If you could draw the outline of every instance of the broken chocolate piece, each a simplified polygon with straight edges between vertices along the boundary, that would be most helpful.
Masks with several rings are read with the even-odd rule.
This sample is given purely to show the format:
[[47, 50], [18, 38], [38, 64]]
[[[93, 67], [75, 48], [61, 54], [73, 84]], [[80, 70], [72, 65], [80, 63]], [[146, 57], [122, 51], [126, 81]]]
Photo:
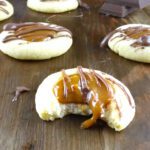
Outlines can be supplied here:
[[148, 5], [150, 5], [150, 1], [148, 0], [106, 0], [106, 1], [103, 5], [100, 10], [100, 13], [107, 14], [105, 15], [110, 15], [120, 17], [126, 17], [126, 16], [139, 8], [143, 8], [147, 6]]
[[105, 4], [101, 7], [100, 12], [101, 13], [108, 15], [110, 15], [118, 17], [125, 17], [129, 14], [136, 10], [136, 8], [124, 6], [119, 4], [107, 3], [103, 3]]
[[17, 101], [20, 95], [24, 92], [29, 92], [31, 90], [29, 88], [22, 86], [18, 86], [20, 87], [16, 87], [16, 90], [14, 98], [13, 97], [12, 102]]
[[143, 8], [147, 6], [148, 5], [150, 5], [150, 1], [148, 0], [106, 0], [106, 2], [111, 3], [113, 3], [121, 5], [130, 7]]

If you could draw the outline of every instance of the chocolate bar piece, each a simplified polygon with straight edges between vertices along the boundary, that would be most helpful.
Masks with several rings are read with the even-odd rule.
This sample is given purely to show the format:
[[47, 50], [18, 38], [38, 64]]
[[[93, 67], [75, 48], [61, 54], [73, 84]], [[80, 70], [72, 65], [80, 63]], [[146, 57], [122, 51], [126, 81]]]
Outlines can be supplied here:
[[150, 0], [106, 0], [106, 1], [103, 5], [100, 10], [100, 14], [101, 13], [108, 15], [111, 15], [119, 17], [124, 17], [136, 10], [136, 9], [141, 8], [141, 9], [148, 5], [150, 5]]
[[106, 3], [108, 2], [104, 3], [100, 10], [100, 14], [101, 13], [108, 15], [111, 15], [119, 17], [124, 17], [131, 13], [132, 12], [136, 10], [136, 8], [132, 7], [124, 6], [119, 4], [111, 3]]
[[113, 3], [126, 6], [139, 8], [143, 8], [149, 5], [150, 5], [150, 0], [106, 0], [106, 4], [108, 2], [109, 3]]

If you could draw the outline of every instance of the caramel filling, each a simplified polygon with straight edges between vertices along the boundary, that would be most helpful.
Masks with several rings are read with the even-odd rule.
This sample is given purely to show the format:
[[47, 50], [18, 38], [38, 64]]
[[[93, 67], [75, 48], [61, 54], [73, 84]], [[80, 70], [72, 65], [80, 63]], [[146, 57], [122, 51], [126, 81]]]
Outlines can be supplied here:
[[22, 26], [14, 31], [14, 35], [11, 35], [7, 36], [3, 42], [12, 41], [10, 40], [20, 39], [25, 40], [31, 42], [38, 42], [43, 41], [47, 38], [54, 38], [55, 34], [57, 33], [56, 31], [51, 29], [47, 26], [44, 26], [40, 24], [38, 25], [32, 25], [26, 26]]
[[77, 104], [88, 104], [92, 112], [92, 117], [84, 122], [82, 123], [81, 127], [84, 128], [88, 128], [95, 124], [98, 118], [99, 120], [103, 114], [104, 113], [107, 106], [110, 102], [112, 99], [112, 88], [108, 81], [104, 79], [101, 75], [98, 74], [94, 71], [93, 70], [89, 72], [83, 72], [82, 68], [80, 67], [78, 67], [78, 73], [73, 75], [67, 75], [63, 69], [62, 74], [62, 78], [54, 87], [54, 93], [60, 103], [64, 104], [68, 104], [72, 103]]
[[122, 31], [127, 35], [127, 36], [134, 39], [138, 39], [144, 36], [150, 36], [150, 29], [148, 28], [137, 27], [131, 28], [133, 27], [129, 28], [128, 28]]
[[130, 46], [136, 47], [141, 46], [150, 46], [150, 28], [148, 28], [139, 26], [137, 27], [132, 27], [122, 30], [121, 32], [125, 33], [127, 37], [129, 37], [133, 39], [137, 39], [135, 40], [137, 41]]
[[10, 34], [12, 35], [8, 35], [3, 41], [4, 42], [9, 42], [9, 41], [21, 39], [24, 40], [31, 42], [38, 42], [46, 40], [44, 39], [49, 39], [47, 40], [54, 38], [59, 36], [56, 36], [58, 32], [60, 32], [65, 31], [70, 33], [70, 36], [68, 35], [69, 38], [71, 36], [71, 32], [67, 29], [66, 28], [54, 25], [45, 24], [41, 23], [19, 23], [21, 24], [9, 23], [11, 24], [6, 24], [3, 29], [6, 31], [10, 31]]

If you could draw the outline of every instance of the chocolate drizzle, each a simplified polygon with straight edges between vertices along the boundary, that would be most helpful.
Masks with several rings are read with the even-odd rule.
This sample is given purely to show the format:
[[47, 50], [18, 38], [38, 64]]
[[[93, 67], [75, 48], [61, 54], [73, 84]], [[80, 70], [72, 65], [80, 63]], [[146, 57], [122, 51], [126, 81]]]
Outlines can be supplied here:
[[9, 12], [4, 8], [3, 7], [7, 6], [6, 2], [1, 0], [0, 0], [0, 10], [7, 14], [8, 16]]
[[73, 103], [80, 104], [88, 104], [92, 112], [92, 117], [84, 122], [82, 123], [81, 128], [88, 128], [92, 126], [92, 125], [96, 123], [97, 119], [103, 117], [103, 113], [104, 113], [106, 108], [109, 104], [112, 99], [113, 101], [113, 92], [114, 92], [113, 88], [111, 84], [108, 83], [111, 81], [108, 81], [101, 76], [101, 75], [96, 73], [94, 70], [90, 70], [90, 72], [84, 72], [82, 68], [83, 67], [78, 67], [77, 70], [78, 73], [74, 75], [70, 75], [68, 76], [65, 72], [65, 70], [62, 70], [62, 80], [59, 81], [54, 87], [54, 93], [60, 103], [65, 104]]
[[33, 42], [37, 42], [45, 40], [46, 38], [50, 39], [55, 38], [55, 36], [58, 32], [65, 31], [69, 32], [71, 37], [71, 32], [67, 29], [63, 27], [48, 24], [40, 23], [28, 22], [30, 23], [18, 23], [20, 24], [12, 23], [6, 24], [3, 28], [3, 30], [8, 31], [10, 31], [10, 35], [7, 36], [3, 41], [4, 43], [7, 42], [14, 40], [22, 39], [28, 41]]
[[116, 30], [115, 30], [111, 32], [106, 35], [101, 42], [100, 45], [101, 48], [105, 46], [108, 42], [111, 37], [118, 31]]
[[[136, 41], [132, 44], [131, 45], [131, 46], [136, 47], [150, 46], [150, 28], [148, 27], [144, 27], [140, 25], [141, 26], [129, 27], [125, 29], [121, 29], [121, 28], [115, 30], [111, 32], [107, 35], [104, 38], [101, 42], [100, 45], [100, 47], [104, 47], [108, 42], [110, 39], [111, 41], [119, 37], [122, 37], [122, 39], [120, 39], [117, 43], [121, 41], [126, 39], [129, 40], [127, 39], [132, 39]], [[113, 35], [117, 33], [118, 32], [122, 33], [121, 34], [112, 38]]]
[[132, 44], [133, 47], [142, 46], [150, 46], [150, 35], [146, 36], [143, 36], [139, 38], [136, 42]]
[[128, 93], [127, 93], [125, 88], [120, 84], [114, 80], [110, 78], [107, 78], [107, 80], [108, 80], [115, 84], [122, 89], [122, 90], [126, 96], [128, 100], [129, 104], [132, 108], [135, 108], [134, 102], [133, 104], [132, 101]]

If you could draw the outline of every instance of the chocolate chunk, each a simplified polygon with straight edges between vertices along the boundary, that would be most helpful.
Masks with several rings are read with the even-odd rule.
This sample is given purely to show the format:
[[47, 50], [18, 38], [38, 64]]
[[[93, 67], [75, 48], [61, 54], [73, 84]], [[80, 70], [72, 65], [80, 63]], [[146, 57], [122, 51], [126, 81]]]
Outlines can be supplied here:
[[130, 7], [143, 8], [149, 5], [150, 5], [150, 0], [106, 0], [106, 3], [112, 3], [121, 5]]
[[147, 6], [148, 5], [150, 5], [150, 0], [106, 0], [106, 1], [103, 5], [100, 10], [100, 13], [107, 14], [105, 15], [110, 15], [120, 17], [126, 17], [126, 16], [134, 11], [139, 8], [143, 8]]
[[16, 87], [15, 95], [13, 99], [12, 98], [12, 102], [17, 101], [20, 95], [24, 92], [29, 92], [31, 90], [29, 88], [22, 86], [18, 86], [20, 87]]
[[105, 15], [110, 15], [118, 17], [125, 17], [132, 12], [136, 10], [136, 8], [124, 6], [119, 4], [111, 3], [104, 3], [100, 10], [100, 13], [107, 14]]

